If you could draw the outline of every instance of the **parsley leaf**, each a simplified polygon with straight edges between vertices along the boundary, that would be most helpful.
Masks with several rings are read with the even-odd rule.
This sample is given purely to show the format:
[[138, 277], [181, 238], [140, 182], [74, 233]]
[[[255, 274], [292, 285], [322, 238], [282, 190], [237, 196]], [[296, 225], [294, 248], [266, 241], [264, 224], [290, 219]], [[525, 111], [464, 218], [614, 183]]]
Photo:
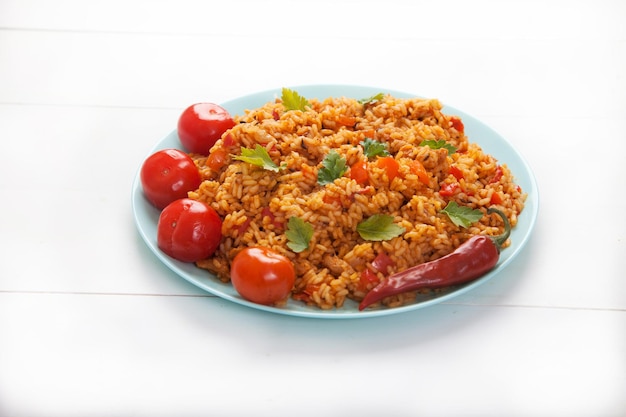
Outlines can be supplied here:
[[265, 148], [258, 144], [257, 144], [254, 150], [242, 147], [241, 148], [241, 156], [234, 155], [232, 159], [243, 161], [262, 168], [276, 172], [286, 167], [286, 164], [284, 163], [279, 166], [274, 163], [270, 157], [269, 154]]
[[480, 210], [474, 209], [464, 206], [459, 206], [455, 201], [450, 201], [447, 205], [441, 212], [446, 214], [455, 225], [460, 226], [466, 228], [470, 227], [472, 223], [479, 221], [482, 218], [483, 214]]
[[285, 234], [288, 240], [287, 245], [290, 249], [297, 253], [299, 253], [309, 248], [309, 243], [313, 235], [314, 230], [311, 224], [297, 217], [290, 217], [288, 221], [287, 228]]
[[392, 222], [395, 220], [392, 215], [376, 214], [358, 224], [356, 230], [363, 239], [371, 241], [380, 241], [389, 240], [400, 235], [405, 232], [404, 228]]
[[450, 155], [456, 152], [456, 147], [455, 147], [444, 140], [425, 140], [420, 143], [420, 146], [427, 146], [433, 149], [439, 149], [443, 148], [447, 150], [448, 151], [448, 155]]
[[368, 159], [372, 158], [376, 156], [389, 156], [390, 154], [387, 149], [387, 143], [383, 143], [369, 138], [364, 138], [366, 139], [359, 144], [364, 148], [364, 154]]
[[348, 168], [346, 165], [346, 159], [340, 155], [333, 149], [326, 156], [322, 162], [323, 167], [318, 170], [318, 184], [323, 185], [331, 183], [336, 179], [341, 177], [347, 172]]
[[301, 96], [295, 91], [287, 88], [282, 88], [282, 94], [281, 99], [284, 106], [287, 111], [292, 110], [298, 110], [305, 111], [306, 107], [310, 107], [310, 104], [306, 98]]
[[357, 100], [359, 104], [365, 105], [370, 104], [374, 102], [382, 100], [384, 98], [384, 94], [382, 92], [367, 98]]

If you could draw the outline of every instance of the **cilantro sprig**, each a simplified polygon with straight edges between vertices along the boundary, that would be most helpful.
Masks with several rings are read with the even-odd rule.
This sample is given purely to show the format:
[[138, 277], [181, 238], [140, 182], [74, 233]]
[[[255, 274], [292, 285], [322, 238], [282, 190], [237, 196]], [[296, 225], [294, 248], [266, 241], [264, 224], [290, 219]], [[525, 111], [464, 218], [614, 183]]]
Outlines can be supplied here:
[[357, 225], [356, 230], [363, 239], [371, 241], [382, 241], [389, 240], [400, 235], [405, 232], [404, 228], [394, 223], [394, 219], [393, 216], [384, 214], [375, 214]]
[[358, 102], [359, 103], [363, 105], [367, 105], [383, 99], [385, 95], [381, 92], [370, 97], [362, 99], [357, 100]]
[[482, 218], [483, 214], [480, 210], [475, 209], [465, 206], [459, 206], [455, 201], [450, 201], [445, 208], [440, 211], [446, 214], [453, 223], [457, 226], [466, 228], [470, 227], [473, 223], [478, 221]]
[[296, 110], [305, 111], [307, 107], [311, 106], [308, 100], [295, 91], [287, 88], [282, 88], [282, 94], [281, 99], [284, 106], [287, 111], [292, 110]]
[[285, 234], [288, 240], [287, 245], [293, 252], [299, 253], [309, 249], [309, 244], [314, 232], [313, 226], [309, 223], [295, 216], [289, 218]]
[[249, 149], [241, 146], [241, 155], [234, 155], [233, 159], [242, 161], [257, 166], [264, 168], [264, 169], [276, 172], [286, 167], [286, 163], [284, 163], [279, 166], [275, 163], [271, 159], [269, 154], [265, 148], [258, 144], [257, 144], [254, 149]]
[[427, 146], [431, 148], [432, 149], [445, 149], [448, 151], [448, 155], [450, 155], [456, 152], [457, 148], [452, 145], [444, 140], [425, 140], [420, 143], [420, 146]]
[[365, 140], [361, 141], [360, 144], [363, 147], [365, 156], [370, 159], [376, 156], [389, 156], [390, 154], [387, 149], [387, 143], [383, 143], [370, 138], [365, 138]]
[[318, 185], [324, 185], [332, 183], [335, 179], [339, 178], [345, 174], [348, 169], [345, 158], [332, 149], [325, 157], [322, 162], [322, 167], [318, 171]]

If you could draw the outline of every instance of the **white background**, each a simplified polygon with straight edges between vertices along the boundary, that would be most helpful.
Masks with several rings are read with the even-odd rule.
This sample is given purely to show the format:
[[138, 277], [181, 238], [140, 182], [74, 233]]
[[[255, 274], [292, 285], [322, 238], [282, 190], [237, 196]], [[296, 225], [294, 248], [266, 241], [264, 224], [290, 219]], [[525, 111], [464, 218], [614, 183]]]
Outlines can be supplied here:
[[[64, 416], [433, 416], [626, 416], [626, 133], [626, 3], [620, 0], [572, 1], [373, 1], [339, 0], [291, 1], [127, 0], [85, 1], [1, 0], [0, 17], [0, 415], [13, 417]], [[361, 320], [318, 320], [282, 316], [235, 305], [195, 288], [161, 265], [136, 233], [130, 205], [131, 182], [151, 146], [174, 129], [181, 110], [196, 101], [221, 102], [262, 90], [296, 85], [328, 83], [378, 86], [437, 98], [476, 117], [503, 135], [526, 158], [535, 173], [540, 191], [540, 212], [532, 239], [506, 272], [469, 293], [442, 304], [404, 314]]]

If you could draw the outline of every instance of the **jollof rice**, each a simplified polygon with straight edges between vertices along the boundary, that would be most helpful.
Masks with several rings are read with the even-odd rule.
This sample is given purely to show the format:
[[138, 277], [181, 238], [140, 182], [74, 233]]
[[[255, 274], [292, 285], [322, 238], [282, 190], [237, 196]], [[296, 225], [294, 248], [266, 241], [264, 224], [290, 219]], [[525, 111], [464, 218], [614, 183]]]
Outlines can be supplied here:
[[[377, 282], [361, 279], [367, 268], [379, 281], [387, 274], [439, 258], [451, 252], [470, 237], [477, 234], [497, 235], [503, 231], [502, 222], [495, 216], [485, 216], [468, 228], [456, 226], [442, 211], [451, 200], [459, 205], [486, 212], [487, 207], [494, 206], [505, 212], [513, 227], [524, 205], [525, 195], [515, 183], [509, 169], [467, 139], [457, 117], [443, 114], [441, 103], [435, 99], [401, 99], [388, 95], [376, 101], [363, 104], [351, 98], [310, 99], [309, 109], [287, 111], [279, 98], [235, 118], [236, 125], [222, 136], [210, 153], [221, 152], [212, 159], [223, 162], [215, 166], [210, 156], [192, 155], [203, 177], [203, 184], [189, 197], [209, 203], [223, 218], [223, 241], [214, 256], [196, 263], [198, 267], [209, 270], [225, 283], [229, 281], [229, 265], [239, 250], [249, 246], [263, 246], [271, 248], [293, 261], [297, 276], [292, 298], [322, 309], [340, 308], [348, 297], [359, 301]], [[332, 149], [345, 158], [348, 167], [367, 159], [361, 144], [367, 137], [386, 144], [388, 151], [398, 163], [399, 169], [395, 177], [373, 162], [368, 163], [369, 183], [362, 185], [350, 178], [350, 172], [326, 185], [319, 185], [317, 176], [323, 159]], [[394, 222], [406, 231], [399, 236], [385, 241], [365, 241], [356, 230], [357, 224], [375, 214], [393, 215]], [[309, 223], [315, 228], [308, 249], [296, 254], [288, 247], [285, 229], [288, 219], [294, 215]], [[257, 144], [265, 148], [274, 162], [285, 167], [275, 172], [234, 159], [245, 148], [254, 149]], [[415, 292], [385, 299], [383, 305], [398, 306], [415, 299]], [[451, 154], [445, 148], [433, 149], [420, 143], [443, 140], [457, 149]], [[410, 167], [413, 160], [419, 160], [427, 172], [427, 179], [420, 178]], [[379, 271], [375, 259], [387, 256], [392, 262], [387, 271]]]

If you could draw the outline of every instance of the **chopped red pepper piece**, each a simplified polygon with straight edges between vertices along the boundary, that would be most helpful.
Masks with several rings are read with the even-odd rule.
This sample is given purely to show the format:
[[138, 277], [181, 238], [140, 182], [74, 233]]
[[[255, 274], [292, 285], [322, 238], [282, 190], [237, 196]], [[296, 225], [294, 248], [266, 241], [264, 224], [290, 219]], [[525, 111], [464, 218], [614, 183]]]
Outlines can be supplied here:
[[359, 291], [363, 292], [367, 292], [373, 284], [378, 284], [379, 280], [378, 276], [372, 271], [368, 267], [362, 271], [360, 277], [359, 282], [357, 287]]
[[230, 133], [231, 132], [227, 133], [223, 139], [223, 146], [228, 148], [235, 145], [235, 141], [232, 134]]
[[365, 129], [367, 130], [362, 130], [362, 131], [364, 138], [368, 138], [373, 139], [375, 138], [376, 131], [373, 129]]
[[460, 118], [453, 116], [450, 119], [451, 124], [453, 128], [457, 130], [458, 132], [463, 133], [464, 131], [464, 125]]
[[341, 205], [341, 197], [338, 195], [333, 195], [325, 194], [323, 197], [323, 199], [324, 203], [329, 204], [337, 204]]
[[276, 220], [275, 215], [274, 215], [269, 207], [264, 207], [262, 211], [262, 214], [263, 218], [267, 217], [271, 220], [270, 221], [278, 231], [282, 231], [284, 228], [284, 224], [281, 222]]
[[380, 272], [387, 276], [389, 272], [389, 267], [395, 266], [395, 262], [384, 252], [380, 252], [372, 262], [372, 267], [378, 272]]
[[502, 203], [502, 199], [498, 192], [494, 192], [491, 197], [490, 202], [491, 205], [497, 204], [501, 204]]
[[237, 237], [240, 237], [245, 233], [249, 226], [252, 220], [251, 218], [247, 218], [243, 223], [236, 227], [237, 233]]
[[293, 294], [293, 299], [307, 303], [312, 301], [310, 296], [315, 292], [320, 290], [321, 286], [322, 285], [318, 284], [308, 284], [302, 292]]
[[399, 165], [397, 161], [393, 157], [387, 156], [389, 157], [382, 157], [378, 158], [377, 162], [377, 166], [381, 168], [385, 169], [390, 182], [392, 182], [394, 178], [398, 175]]
[[220, 147], [213, 150], [209, 155], [207, 159], [206, 164], [211, 170], [217, 172], [228, 163], [229, 153], [225, 149]]
[[426, 170], [424, 166], [421, 162], [417, 160], [413, 160], [410, 164], [410, 169], [412, 173], [418, 176], [419, 181], [426, 185], [429, 185], [430, 181], [430, 179]]
[[360, 185], [364, 185], [368, 184], [369, 178], [367, 161], [360, 161], [350, 166], [350, 178], [354, 180]]
[[356, 123], [356, 117], [353, 116], [339, 115], [337, 119], [337, 123], [343, 126], [354, 126]]
[[453, 175], [457, 180], [460, 180], [464, 178], [463, 173], [457, 166], [452, 165], [449, 169], [449, 173]]
[[438, 193], [442, 196], [451, 196], [455, 194], [460, 188], [459, 184], [457, 183], [447, 183], [442, 185]]
[[489, 182], [491, 184], [496, 183], [500, 181], [503, 175], [503, 170], [501, 166], [497, 164], [494, 176]]

